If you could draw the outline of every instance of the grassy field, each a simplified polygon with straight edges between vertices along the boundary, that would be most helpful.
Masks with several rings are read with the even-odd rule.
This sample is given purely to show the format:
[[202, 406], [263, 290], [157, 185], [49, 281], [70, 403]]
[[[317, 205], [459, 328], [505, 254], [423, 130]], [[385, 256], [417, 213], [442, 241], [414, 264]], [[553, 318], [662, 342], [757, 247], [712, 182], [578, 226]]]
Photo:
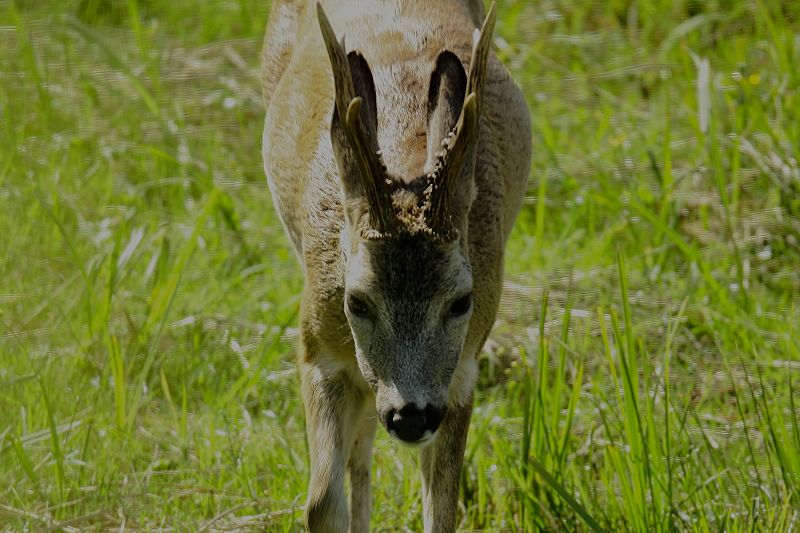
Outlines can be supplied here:
[[[526, 93], [534, 124], [534, 160], [527, 200], [509, 245], [503, 310], [485, 352], [461, 488], [461, 531], [798, 531], [800, 520], [800, 3], [787, 0], [502, 1], [498, 4], [497, 49]], [[261, 168], [260, 139], [263, 117], [258, 71], [260, 44], [268, 9], [266, 0], [0, 0], [0, 530], [299, 530], [308, 469], [298, 380], [292, 366], [302, 276], [274, 212]], [[379, 431], [373, 470], [375, 530], [422, 529], [417, 457]]]

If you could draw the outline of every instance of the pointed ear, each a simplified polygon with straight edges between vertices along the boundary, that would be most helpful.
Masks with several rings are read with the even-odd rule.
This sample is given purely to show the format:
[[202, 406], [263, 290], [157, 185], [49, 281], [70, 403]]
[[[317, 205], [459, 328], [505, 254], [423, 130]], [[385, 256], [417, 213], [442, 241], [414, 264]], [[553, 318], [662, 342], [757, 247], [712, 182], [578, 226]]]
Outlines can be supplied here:
[[348, 137], [348, 114], [360, 127], [353, 133], [360, 134], [360, 141], [356, 143], [364, 146], [369, 154], [376, 154], [379, 150], [377, 142], [377, 115], [375, 91], [373, 78], [367, 62], [360, 53], [353, 51], [346, 55], [353, 86], [353, 95], [341, 115], [337, 105], [332, 116], [331, 132], [334, 152], [340, 167], [340, 175], [347, 197], [365, 196], [365, 185], [355, 148]]
[[373, 77], [368, 63], [360, 53], [355, 51], [350, 51], [347, 56], [356, 96], [361, 98], [362, 102], [360, 110], [361, 114], [361, 123], [367, 135], [377, 148], [377, 118], [376, 95]]
[[335, 90], [335, 106], [331, 127], [332, 143], [345, 194], [346, 210], [350, 222], [357, 222], [360, 216], [354, 216], [349, 206], [353, 204], [363, 204], [365, 199], [369, 215], [368, 227], [381, 233], [390, 233], [396, 220], [387, 183], [387, 173], [381, 157], [377, 139], [377, 113], [374, 81], [366, 60], [357, 52], [345, 53], [344, 40], [337, 41], [332, 28], [319, 2], [317, 8], [319, 24], [331, 64]]
[[[473, 191], [473, 182], [462, 183], [461, 176], [473, 176], [477, 145], [480, 113], [485, 81], [488, 72], [488, 60], [495, 18], [495, 5], [492, 3], [480, 31], [476, 30], [473, 36], [473, 49], [460, 108], [458, 119], [445, 137], [440, 138], [442, 148], [436, 154], [435, 161], [430, 160], [432, 156], [429, 151], [429, 165], [433, 163], [428, 175], [431, 184], [430, 207], [426, 216], [429, 226], [437, 233], [446, 233], [463, 226]], [[455, 65], [443, 53], [437, 62], [437, 71], [442, 60], [445, 73], [454, 71]], [[430, 137], [434, 131], [438, 133], [443, 126], [439, 124], [428, 133]], [[449, 123], [451, 111], [443, 111], [442, 114], [449, 118], [442, 123]], [[434, 146], [429, 138], [428, 149]], [[442, 73], [438, 75], [441, 85]], [[457, 101], [451, 97], [450, 101]]]
[[455, 54], [449, 51], [443, 51], [437, 59], [436, 66], [431, 77], [428, 99], [428, 111], [427, 154], [426, 169], [431, 169], [442, 148], [442, 142], [455, 127], [462, 109], [466, 92], [467, 78], [466, 73], [461, 62]]

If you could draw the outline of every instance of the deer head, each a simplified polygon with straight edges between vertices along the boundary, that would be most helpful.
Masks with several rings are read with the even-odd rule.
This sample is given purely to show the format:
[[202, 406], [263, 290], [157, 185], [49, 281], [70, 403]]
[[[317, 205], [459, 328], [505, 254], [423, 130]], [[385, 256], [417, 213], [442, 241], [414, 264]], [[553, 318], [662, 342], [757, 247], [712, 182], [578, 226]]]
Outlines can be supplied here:
[[480, 32], [474, 32], [472, 59], [467, 73], [455, 53], [442, 50], [431, 75], [427, 106], [428, 118], [426, 165], [414, 179], [395, 179], [387, 173], [378, 144], [376, 93], [372, 73], [364, 57], [356, 51], [346, 52], [344, 40], [338, 41], [322, 8], [318, 5], [318, 19], [332, 67], [336, 95], [331, 127], [332, 146], [340, 174], [345, 221], [341, 244], [345, 258], [345, 313], [353, 335], [359, 369], [376, 394], [376, 406], [379, 417], [391, 434], [406, 442], [424, 442], [432, 438], [444, 416], [450, 396], [450, 388], [461, 354], [473, 308], [473, 282], [467, 242], [469, 212], [474, 195], [474, 173], [481, 101], [494, 22], [494, 8], [490, 9]]

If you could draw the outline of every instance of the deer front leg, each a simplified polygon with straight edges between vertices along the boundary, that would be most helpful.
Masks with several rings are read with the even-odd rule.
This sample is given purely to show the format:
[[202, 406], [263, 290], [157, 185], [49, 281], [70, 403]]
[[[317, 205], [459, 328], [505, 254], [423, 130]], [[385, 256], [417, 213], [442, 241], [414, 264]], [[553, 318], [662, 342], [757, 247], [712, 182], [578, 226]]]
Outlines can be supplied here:
[[467, 405], [450, 407], [435, 439], [431, 444], [420, 451], [423, 487], [423, 512], [425, 533], [447, 533], [455, 531], [455, 526], [459, 489], [460, 474], [472, 409], [471, 398]]
[[364, 396], [352, 383], [343, 369], [333, 373], [327, 373], [322, 365], [317, 365], [312, 362], [305, 362], [301, 364], [302, 388], [309, 446], [311, 471], [305, 515], [306, 527], [311, 533], [340, 533], [348, 530], [348, 512], [344, 486], [345, 469], [360, 416], [364, 409]]
[[373, 443], [375, 435], [377, 416], [373, 409], [369, 409], [362, 415], [350, 453], [348, 467], [350, 483], [350, 533], [368, 533], [369, 529], [371, 506], [371, 490], [370, 471]]

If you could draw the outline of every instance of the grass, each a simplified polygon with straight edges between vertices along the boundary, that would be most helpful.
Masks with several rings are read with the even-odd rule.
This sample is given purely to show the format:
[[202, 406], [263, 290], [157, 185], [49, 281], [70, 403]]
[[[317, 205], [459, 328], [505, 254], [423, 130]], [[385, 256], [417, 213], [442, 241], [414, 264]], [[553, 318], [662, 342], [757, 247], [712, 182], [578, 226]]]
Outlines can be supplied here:
[[[534, 160], [528, 197], [508, 246], [506, 291], [497, 325], [485, 351], [461, 487], [461, 530], [793, 531], [800, 527], [800, 91], [800, 7], [775, 0], [656, 0], [596, 2], [507, 0], [498, 5], [497, 49], [527, 95], [534, 124]], [[0, 12], [0, 530], [43, 529], [217, 530], [243, 528], [294, 531], [300, 528], [308, 468], [298, 382], [292, 367], [302, 276], [274, 213], [260, 163], [261, 104], [258, 69], [259, 51], [268, 5], [256, 0], [210, 0], [200, 3], [136, 0], [2, 1]], [[421, 529], [417, 458], [379, 432], [374, 463], [375, 530]]]

